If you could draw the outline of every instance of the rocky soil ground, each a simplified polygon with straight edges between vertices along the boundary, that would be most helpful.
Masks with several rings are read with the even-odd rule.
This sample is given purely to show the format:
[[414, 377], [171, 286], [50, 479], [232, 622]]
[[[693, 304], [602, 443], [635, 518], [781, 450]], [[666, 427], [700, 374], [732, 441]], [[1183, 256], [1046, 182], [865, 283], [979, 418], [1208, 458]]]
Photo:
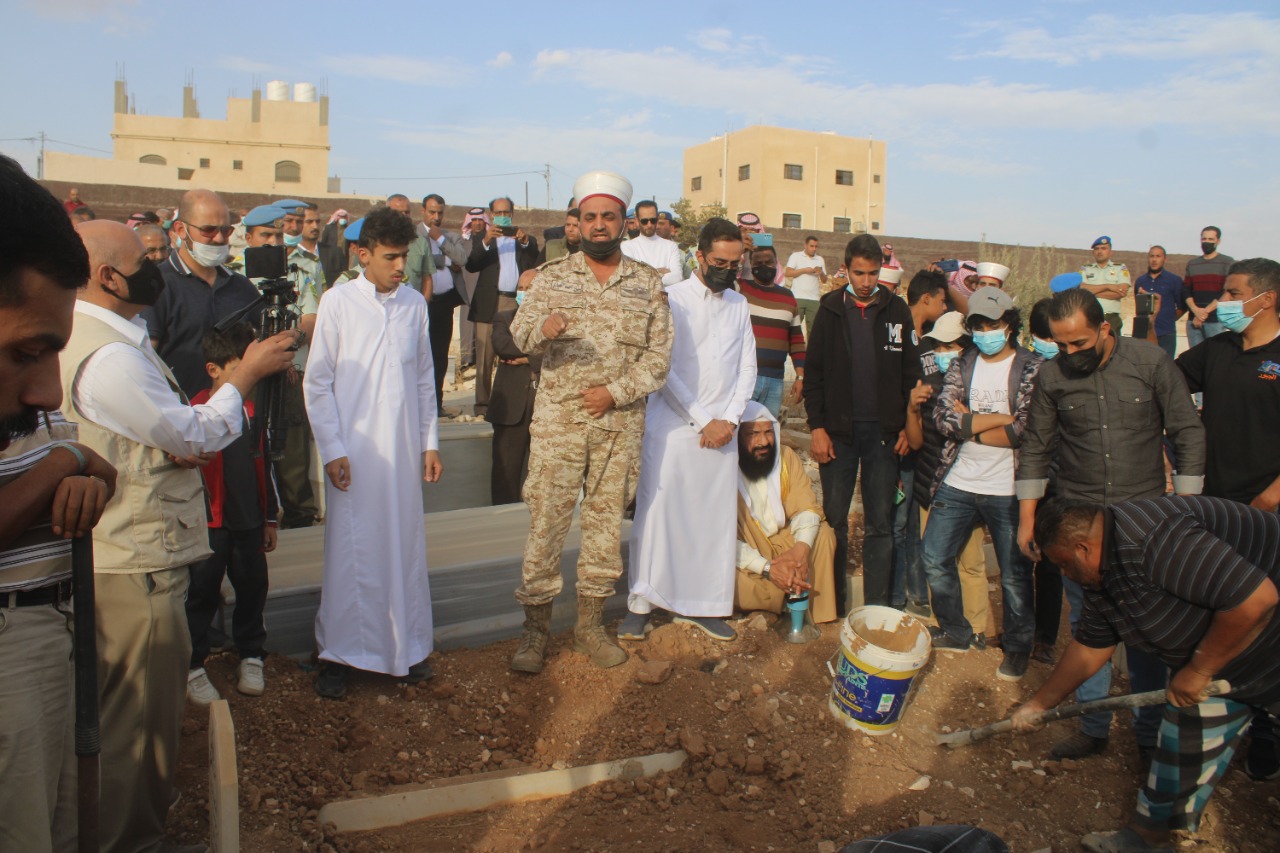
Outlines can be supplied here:
[[[1037, 663], [1019, 685], [996, 680], [1000, 651], [934, 656], [896, 733], [875, 738], [846, 729], [829, 716], [827, 660], [839, 647], [834, 624], [809, 646], [787, 645], [762, 614], [741, 621], [737, 641], [719, 644], [683, 625], [661, 624], [645, 642], [625, 644], [633, 655], [625, 665], [603, 672], [569, 649], [571, 637], [558, 636], [545, 672], [532, 678], [507, 669], [515, 641], [437, 654], [435, 680], [416, 689], [373, 675], [355, 677], [345, 701], [322, 701], [311, 689], [313, 674], [287, 658], [269, 659], [267, 695], [252, 699], [234, 693], [234, 656], [213, 657], [209, 673], [230, 701], [237, 729], [243, 849], [247, 853], [286, 851], [685, 851], [694, 850], [831, 851], [856, 838], [925, 822], [978, 824], [999, 833], [1015, 851], [1074, 851], [1083, 832], [1121, 827], [1133, 803], [1140, 779], [1127, 716], [1119, 714], [1108, 754], [1077, 762], [1043, 762], [1047, 747], [1071, 725], [1064, 722], [1027, 738], [1003, 737], [954, 752], [933, 746], [934, 732], [985, 724], [1034, 691], [1050, 671]], [[317, 810], [327, 802], [503, 768], [550, 769], [679, 749], [690, 755], [685, 767], [653, 778], [600, 784], [569, 797], [466, 814], [365, 834], [337, 835], [317, 823]], [[1182, 849], [1252, 853], [1275, 850], [1280, 833], [1280, 786], [1253, 782], [1233, 768], [1211, 802], [1200, 834], [1181, 840]], [[207, 714], [189, 707], [182, 746], [179, 782], [183, 795], [174, 820], [180, 839], [207, 839]]]

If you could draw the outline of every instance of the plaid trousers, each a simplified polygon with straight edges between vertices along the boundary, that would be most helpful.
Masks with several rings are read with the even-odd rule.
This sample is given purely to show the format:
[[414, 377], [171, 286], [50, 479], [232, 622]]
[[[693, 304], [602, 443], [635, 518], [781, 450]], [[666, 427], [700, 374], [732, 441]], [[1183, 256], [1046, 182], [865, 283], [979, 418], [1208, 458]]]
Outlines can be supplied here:
[[1198, 704], [1182, 708], [1166, 705], [1159, 731], [1155, 753], [1145, 785], [1138, 797], [1135, 820], [1142, 827], [1156, 831], [1177, 830], [1196, 831], [1208, 798], [1225, 772], [1253, 716], [1253, 710], [1249, 705], [1216, 696]]

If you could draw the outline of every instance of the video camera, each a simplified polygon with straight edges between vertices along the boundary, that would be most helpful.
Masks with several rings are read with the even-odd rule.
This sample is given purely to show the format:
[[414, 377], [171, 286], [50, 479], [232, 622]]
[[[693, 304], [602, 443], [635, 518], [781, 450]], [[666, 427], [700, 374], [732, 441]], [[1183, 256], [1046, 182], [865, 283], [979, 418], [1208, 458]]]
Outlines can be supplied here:
[[[288, 264], [288, 246], [263, 246], [246, 248], [244, 273], [256, 286], [261, 295], [254, 302], [217, 323], [216, 328], [224, 330], [243, 320], [252, 311], [263, 304], [258, 330], [258, 340], [264, 340], [297, 327], [299, 316], [293, 306], [297, 299], [296, 286], [289, 275], [298, 270], [297, 266]], [[269, 459], [278, 460], [283, 457], [288, 426], [284, 410], [284, 374], [276, 374], [261, 381], [255, 390], [257, 405], [254, 421], [255, 440], [266, 429], [265, 449]]]

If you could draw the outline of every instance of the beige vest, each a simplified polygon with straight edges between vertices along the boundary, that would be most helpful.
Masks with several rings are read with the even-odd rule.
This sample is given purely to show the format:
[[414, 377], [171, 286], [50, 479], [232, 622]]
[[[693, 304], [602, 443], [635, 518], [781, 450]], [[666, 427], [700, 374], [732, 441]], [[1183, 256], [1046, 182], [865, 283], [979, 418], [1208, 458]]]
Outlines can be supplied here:
[[61, 356], [63, 399], [62, 410], [67, 420], [79, 425], [79, 440], [117, 468], [117, 487], [93, 533], [95, 570], [100, 573], [142, 573], [192, 564], [209, 556], [204, 489], [200, 473], [174, 464], [161, 449], [143, 445], [107, 430], [86, 418], [74, 405], [72, 389], [85, 361], [96, 351], [109, 343], [123, 343], [139, 350], [164, 374], [175, 394], [182, 395], [170, 371], [150, 348], [140, 347], [99, 319], [77, 312], [70, 341]]

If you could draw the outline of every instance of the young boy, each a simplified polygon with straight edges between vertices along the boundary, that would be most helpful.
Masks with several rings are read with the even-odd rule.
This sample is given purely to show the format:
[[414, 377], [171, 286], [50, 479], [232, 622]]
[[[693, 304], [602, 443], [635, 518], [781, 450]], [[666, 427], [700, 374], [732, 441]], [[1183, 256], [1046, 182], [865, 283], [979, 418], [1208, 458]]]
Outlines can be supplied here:
[[377, 208], [363, 220], [357, 249], [363, 270], [357, 278], [329, 291], [321, 303], [303, 384], [308, 413], [327, 476], [324, 568], [320, 606], [316, 619], [316, 641], [324, 668], [314, 685], [318, 694], [331, 700], [344, 697], [351, 668], [388, 674], [412, 684], [433, 676], [427, 660], [433, 641], [421, 481], [436, 483], [443, 472], [438, 450], [437, 413], [426, 301], [419, 291], [403, 285], [407, 254], [417, 235], [411, 220], [391, 208]]
[[[187, 686], [188, 699], [203, 707], [222, 697], [209, 679], [203, 664], [210, 650], [209, 626], [221, 603], [221, 587], [224, 576], [229, 578], [236, 594], [231, 633], [240, 657], [237, 691], [254, 697], [264, 693], [263, 650], [266, 634], [263, 613], [268, 590], [266, 554], [274, 550], [277, 542], [277, 496], [273, 485], [265, 475], [261, 431], [250, 429], [254, 403], [245, 400], [242, 415], [246, 421], [242, 434], [202, 469], [210, 506], [209, 535], [212, 556], [192, 567], [186, 610], [193, 647]], [[213, 386], [191, 398], [193, 406], [203, 403], [224, 385], [255, 335], [247, 321], [222, 332], [213, 327], [202, 338], [203, 353]]]

